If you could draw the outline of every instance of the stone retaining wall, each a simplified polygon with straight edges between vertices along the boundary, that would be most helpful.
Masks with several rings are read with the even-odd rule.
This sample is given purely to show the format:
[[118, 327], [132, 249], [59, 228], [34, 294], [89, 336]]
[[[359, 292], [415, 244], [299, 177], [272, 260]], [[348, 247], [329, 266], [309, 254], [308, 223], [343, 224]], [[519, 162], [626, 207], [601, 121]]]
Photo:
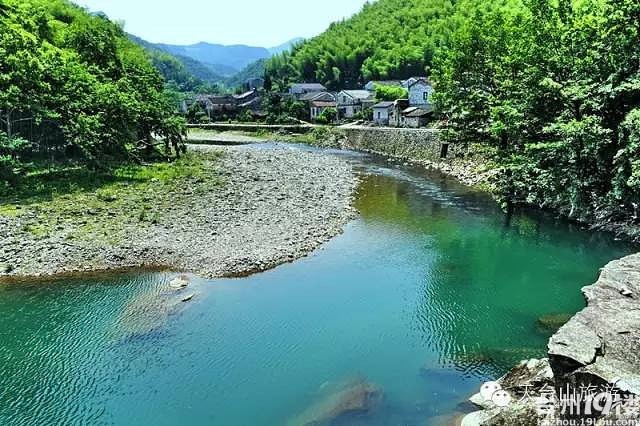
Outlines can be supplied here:
[[373, 128], [365, 127], [344, 127], [339, 129], [346, 139], [343, 144], [345, 148], [366, 151], [419, 161], [442, 162], [453, 158], [455, 153], [453, 147], [441, 141], [440, 131], [432, 129]]

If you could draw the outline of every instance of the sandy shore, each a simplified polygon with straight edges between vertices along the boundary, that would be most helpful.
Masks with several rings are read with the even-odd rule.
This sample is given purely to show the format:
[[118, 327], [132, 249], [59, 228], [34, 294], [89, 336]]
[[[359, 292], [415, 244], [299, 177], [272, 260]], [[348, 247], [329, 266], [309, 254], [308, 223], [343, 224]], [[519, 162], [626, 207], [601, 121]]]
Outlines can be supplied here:
[[[155, 267], [194, 273], [209, 277], [238, 276], [265, 270], [306, 255], [340, 232], [345, 224], [356, 215], [351, 205], [357, 180], [351, 166], [346, 160], [320, 153], [306, 152], [283, 145], [272, 148], [256, 146], [218, 147], [193, 145], [191, 149], [207, 152], [223, 151], [223, 155], [212, 174], [222, 178], [222, 185], [211, 185], [201, 179], [191, 180], [185, 188], [170, 188], [148, 200], [151, 204], [162, 201], [167, 208], [152, 222], [120, 221], [111, 219], [120, 216], [112, 211], [89, 211], [76, 217], [65, 217], [57, 221], [58, 225], [36, 235], [25, 230], [38, 216], [26, 206], [18, 217], [0, 216], [0, 278], [47, 276], [79, 272], [145, 267]], [[102, 229], [101, 236], [118, 236], [118, 238], [68, 239], [70, 231], [88, 223]]]

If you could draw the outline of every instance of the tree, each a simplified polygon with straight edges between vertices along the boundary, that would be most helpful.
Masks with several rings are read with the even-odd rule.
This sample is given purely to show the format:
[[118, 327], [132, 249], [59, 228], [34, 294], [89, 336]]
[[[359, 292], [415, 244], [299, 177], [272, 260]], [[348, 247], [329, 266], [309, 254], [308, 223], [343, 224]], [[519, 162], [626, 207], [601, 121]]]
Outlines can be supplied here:
[[[100, 167], [111, 158], [129, 158], [140, 141], [151, 147], [152, 135], [164, 135], [176, 154], [183, 150], [184, 124], [173, 117], [176, 107], [174, 93], [165, 92], [165, 81], [154, 67], [148, 54], [128, 39], [119, 25], [112, 23], [103, 14], [92, 15], [65, 0], [4, 0], [5, 7], [0, 15], [0, 128], [3, 132], [3, 158], [11, 157], [11, 162], [24, 164], [41, 151], [56, 149], [65, 154], [79, 155], [91, 167]], [[60, 137], [50, 146], [49, 135], [41, 131], [41, 137], [30, 137], [30, 144], [18, 155], [7, 154], [8, 146], [15, 147], [22, 135], [19, 127], [14, 124], [20, 120], [29, 120], [36, 129], [44, 122], [55, 123]]]
[[389, 86], [376, 84], [374, 88], [375, 92], [376, 99], [380, 101], [394, 101], [400, 99], [408, 99], [408, 92], [404, 87]]

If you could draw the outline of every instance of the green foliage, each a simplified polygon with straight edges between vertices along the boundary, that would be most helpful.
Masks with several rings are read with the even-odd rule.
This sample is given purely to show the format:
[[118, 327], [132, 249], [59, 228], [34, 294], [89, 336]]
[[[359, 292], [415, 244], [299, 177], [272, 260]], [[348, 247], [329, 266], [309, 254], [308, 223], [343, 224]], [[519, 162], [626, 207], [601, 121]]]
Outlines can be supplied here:
[[452, 36], [449, 48], [439, 51], [434, 62], [434, 79], [437, 87], [436, 104], [450, 127], [448, 136], [458, 143], [482, 142], [496, 149], [496, 160], [502, 171], [497, 178], [505, 204], [524, 203], [555, 209], [571, 217], [580, 219], [637, 218], [639, 171], [638, 155], [640, 88], [640, 27], [626, 24], [640, 17], [640, 5], [633, 0], [572, 1], [529, 0], [524, 3], [506, 0], [498, 3], [477, 4], [469, 9], [469, 18], [463, 22]]
[[152, 134], [177, 134], [176, 127], [180, 124], [171, 118], [175, 107], [164, 91], [164, 80], [154, 68], [147, 54], [128, 39], [120, 27], [101, 15], [90, 15], [82, 9], [65, 0], [3, 0], [4, 13], [0, 15], [0, 121], [1, 129], [11, 136], [22, 136], [16, 123], [25, 116], [36, 125], [46, 120], [57, 124], [63, 140], [54, 147], [39, 139], [32, 139], [31, 151], [13, 157], [13, 161], [25, 162], [29, 157], [61, 147], [65, 153], [75, 152], [81, 154], [82, 158], [98, 168], [106, 157], [127, 157], [139, 140], [150, 140]]
[[451, 0], [380, 0], [364, 5], [362, 11], [350, 19], [332, 24], [326, 32], [293, 48], [293, 53], [286, 52], [268, 61], [266, 69], [273, 79], [285, 87], [292, 80], [319, 81], [331, 89], [353, 88], [360, 87], [368, 80], [379, 80], [424, 75], [438, 47], [446, 45], [449, 35], [456, 26], [456, 2]]
[[30, 146], [30, 143], [24, 139], [17, 137], [9, 137], [5, 132], [0, 132], [0, 182], [6, 182], [13, 183], [21, 170], [21, 162], [19, 161], [22, 155], [27, 151]]
[[320, 115], [316, 117], [316, 122], [319, 124], [327, 124], [331, 123], [335, 121], [337, 116], [337, 109], [335, 108], [325, 108]]
[[400, 99], [408, 99], [408, 92], [404, 87], [390, 86], [380, 85], [376, 84], [374, 88], [375, 88], [376, 99], [380, 101], [394, 101]]
[[306, 103], [302, 102], [296, 101], [286, 96], [283, 96], [277, 93], [269, 92], [263, 96], [262, 104], [262, 108], [267, 115], [266, 120], [267, 124], [288, 124], [295, 123], [299, 120], [309, 120], [309, 111]]

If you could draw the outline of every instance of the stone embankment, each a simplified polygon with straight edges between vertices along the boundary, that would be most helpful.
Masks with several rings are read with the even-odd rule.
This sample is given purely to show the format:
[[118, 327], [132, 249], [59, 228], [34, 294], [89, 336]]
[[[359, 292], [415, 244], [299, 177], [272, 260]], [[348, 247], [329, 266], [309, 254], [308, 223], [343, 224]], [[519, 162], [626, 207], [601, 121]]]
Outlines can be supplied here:
[[463, 149], [442, 139], [442, 131], [438, 129], [421, 129], [357, 126], [350, 125], [336, 128], [331, 137], [333, 145], [340, 148], [364, 151], [391, 157], [441, 171], [468, 185], [490, 190], [490, 179], [495, 172], [495, 168], [491, 167], [483, 156], [478, 154], [473, 147]]
[[[484, 409], [466, 416], [463, 425], [523, 425], [554, 424], [568, 424], [570, 411], [566, 402], [562, 405], [559, 390], [574, 389], [580, 392], [587, 389], [597, 392], [608, 390], [603, 401], [596, 401], [597, 405], [585, 398], [579, 400], [582, 409], [577, 421], [590, 421], [590, 423], [574, 423], [599, 425], [616, 424], [640, 424], [640, 347], [640, 253], [611, 262], [604, 267], [596, 283], [582, 289], [588, 305], [572, 318], [551, 337], [548, 346], [548, 359], [525, 361], [498, 381], [512, 395], [521, 395], [526, 391], [530, 395], [538, 395], [538, 399], [534, 398], [512, 403], [502, 409], [479, 395], [472, 396], [471, 401]], [[540, 412], [540, 406], [546, 402], [539, 399], [545, 387], [556, 391], [555, 408], [544, 417]], [[612, 409], [604, 415], [596, 410], [597, 407], [607, 407], [607, 402], [614, 402]], [[620, 396], [620, 406], [615, 406], [616, 396]], [[573, 415], [576, 420], [576, 410], [574, 406]], [[585, 414], [588, 406], [591, 411]]]

